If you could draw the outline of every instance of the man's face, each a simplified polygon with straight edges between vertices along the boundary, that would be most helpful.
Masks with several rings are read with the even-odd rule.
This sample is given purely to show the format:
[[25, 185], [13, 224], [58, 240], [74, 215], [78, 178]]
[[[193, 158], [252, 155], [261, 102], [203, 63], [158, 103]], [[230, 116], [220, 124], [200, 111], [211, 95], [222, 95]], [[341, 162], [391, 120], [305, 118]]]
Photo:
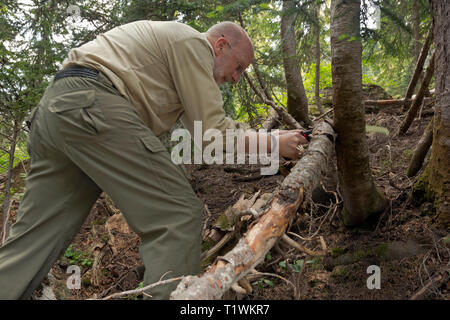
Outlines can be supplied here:
[[216, 82], [219, 86], [225, 82], [237, 83], [241, 75], [248, 66], [253, 58], [253, 51], [246, 46], [245, 42], [241, 40], [242, 44], [240, 46], [236, 45], [234, 48], [232, 45], [225, 37], [220, 37], [216, 42], [214, 46], [215, 56], [213, 75]]

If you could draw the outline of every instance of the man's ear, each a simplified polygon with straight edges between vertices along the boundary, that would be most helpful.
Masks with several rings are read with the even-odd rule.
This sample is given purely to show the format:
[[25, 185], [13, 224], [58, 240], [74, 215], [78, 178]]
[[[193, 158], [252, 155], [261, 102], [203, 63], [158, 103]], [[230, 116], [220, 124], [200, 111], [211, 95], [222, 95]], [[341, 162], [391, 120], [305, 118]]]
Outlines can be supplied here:
[[216, 56], [220, 55], [224, 52], [226, 45], [227, 42], [226, 41], [223, 37], [219, 37], [216, 41], [214, 47], [214, 51]]

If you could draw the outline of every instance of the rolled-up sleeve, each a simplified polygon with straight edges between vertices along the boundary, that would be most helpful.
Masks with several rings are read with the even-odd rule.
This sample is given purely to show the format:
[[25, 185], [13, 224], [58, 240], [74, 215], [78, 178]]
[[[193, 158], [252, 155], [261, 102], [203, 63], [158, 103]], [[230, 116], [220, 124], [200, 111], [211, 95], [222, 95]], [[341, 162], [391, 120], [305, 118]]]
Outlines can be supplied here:
[[214, 79], [213, 74], [214, 59], [212, 49], [205, 41], [199, 38], [191, 38], [174, 42], [169, 45], [167, 49], [167, 55], [169, 70], [172, 77], [174, 85], [184, 109], [184, 113], [181, 118], [182, 122], [194, 137], [194, 121], [201, 121], [202, 125], [202, 136], [205, 131], [209, 129], [218, 129], [225, 138], [227, 129], [236, 129], [236, 124], [231, 118], [227, 117], [223, 108], [223, 102], [221, 92]]

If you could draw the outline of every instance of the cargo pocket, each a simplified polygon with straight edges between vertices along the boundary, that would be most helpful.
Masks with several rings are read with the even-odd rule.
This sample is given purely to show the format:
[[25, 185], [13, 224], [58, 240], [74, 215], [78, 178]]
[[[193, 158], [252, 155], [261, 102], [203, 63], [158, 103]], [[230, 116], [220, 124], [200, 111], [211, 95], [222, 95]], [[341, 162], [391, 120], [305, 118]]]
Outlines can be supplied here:
[[[64, 133], [68, 133], [76, 136], [83, 133], [87, 133], [91, 135], [98, 135], [105, 126], [105, 120], [104, 115], [99, 107], [95, 105], [96, 97], [96, 92], [92, 89], [87, 90], [80, 90], [61, 94], [50, 100], [48, 110], [53, 113], [58, 115], [66, 124], [61, 129]], [[79, 129], [79, 132], [74, 131], [73, 129]]]
[[148, 135], [139, 138], [142, 149], [147, 162], [148, 163], [147, 168], [154, 178], [154, 185], [165, 193], [170, 194], [172, 193], [171, 189], [169, 185], [172, 179], [171, 170], [171, 161], [170, 156], [167, 150], [161, 142], [156, 136]]

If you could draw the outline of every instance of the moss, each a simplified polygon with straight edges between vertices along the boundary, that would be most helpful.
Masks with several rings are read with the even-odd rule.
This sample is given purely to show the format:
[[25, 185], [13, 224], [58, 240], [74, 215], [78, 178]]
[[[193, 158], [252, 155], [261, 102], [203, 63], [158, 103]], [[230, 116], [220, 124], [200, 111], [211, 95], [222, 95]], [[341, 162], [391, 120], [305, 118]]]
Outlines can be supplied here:
[[209, 239], [205, 240], [202, 244], [201, 248], [202, 252], [205, 252], [212, 248], [215, 244], [215, 243], [212, 239]]
[[370, 256], [370, 252], [363, 250], [358, 250], [353, 253], [353, 258], [355, 262], [358, 261], [362, 260], [368, 256], [369, 254]]
[[389, 251], [391, 247], [390, 244], [386, 243], [383, 243], [377, 246], [373, 249], [374, 254], [378, 257], [381, 258], [385, 257], [386, 255]]
[[336, 266], [333, 270], [331, 274], [331, 277], [336, 278], [338, 278], [347, 279], [350, 275], [349, 269], [344, 266]]
[[91, 280], [89, 278], [85, 277], [83, 277], [81, 283], [82, 281], [82, 285], [86, 287], [91, 285]]
[[446, 246], [450, 246], [450, 235], [447, 235], [447, 236], [443, 238], [443, 242]]
[[224, 213], [217, 218], [217, 219], [214, 225], [214, 226], [219, 228], [224, 231], [231, 231], [233, 227], [233, 221], [227, 217], [228, 216]]
[[347, 250], [344, 248], [336, 247], [331, 250], [331, 255], [335, 258], [346, 253]]
[[435, 211], [436, 211], [433, 205], [434, 204], [428, 203], [424, 203], [421, 207], [421, 215], [424, 216], [430, 216], [434, 215]]
[[414, 150], [412, 149], [407, 149], [403, 151], [402, 156], [407, 159], [411, 159], [414, 153]]
[[213, 263], [215, 259], [215, 255], [213, 255], [207, 259], [201, 261], [200, 266], [201, 270], [205, 270], [208, 267]]
[[411, 197], [414, 205], [418, 206], [426, 202], [432, 202], [431, 206], [424, 205], [421, 209], [422, 215], [434, 215], [437, 213], [438, 218], [437, 222], [438, 226], [446, 228], [450, 227], [450, 217], [443, 212], [445, 214], [441, 214], [441, 206], [448, 192], [446, 184], [441, 182], [445, 179], [441, 175], [437, 170], [433, 170], [427, 167], [418, 180], [414, 184]]
[[414, 184], [412, 191], [412, 199], [415, 204], [418, 205], [428, 201], [430, 202], [434, 202], [435, 197], [435, 193], [431, 187], [429, 181], [429, 170], [430, 169], [426, 168], [421, 176]]
[[102, 225], [106, 223], [107, 219], [105, 218], [101, 219], [95, 220], [91, 222], [91, 226], [94, 225]]

